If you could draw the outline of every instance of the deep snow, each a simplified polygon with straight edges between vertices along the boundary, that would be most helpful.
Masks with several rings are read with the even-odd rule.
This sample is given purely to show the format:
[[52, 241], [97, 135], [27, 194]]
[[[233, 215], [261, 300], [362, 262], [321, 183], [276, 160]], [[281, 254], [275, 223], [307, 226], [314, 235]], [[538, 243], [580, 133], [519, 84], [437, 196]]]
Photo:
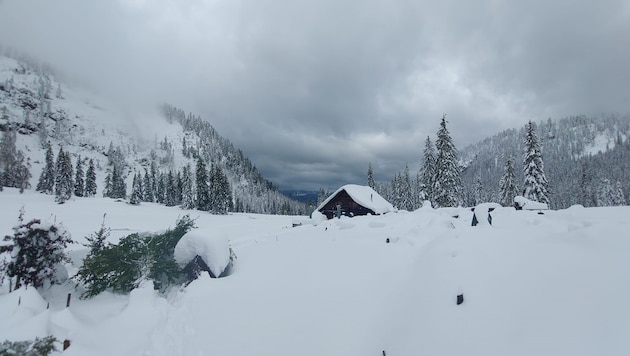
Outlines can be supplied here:
[[[62, 205], [54, 204], [54, 197], [28, 191], [21, 195], [13, 188], [0, 193], [0, 235], [10, 234], [22, 205], [26, 211], [26, 221], [35, 217], [63, 223], [77, 241], [98, 229], [106, 212], [105, 225], [112, 228], [111, 242], [133, 232], [163, 230], [174, 225], [177, 217], [191, 212], [201, 230], [210, 231], [229, 241], [237, 256], [231, 276], [214, 280], [204, 275], [185, 288], [160, 297], [147, 283], [127, 296], [104, 293], [90, 300], [78, 300], [74, 292], [70, 308], [64, 308], [69, 286], [58, 286], [42, 292], [46, 301], [32, 288], [8, 293], [6, 282], [0, 293], [0, 339], [22, 340], [50, 334], [73, 342], [63, 355], [378, 355], [477, 355], [630, 355], [629, 260], [630, 207], [590, 208], [574, 207], [560, 211], [516, 211], [510, 207], [493, 210], [493, 226], [486, 223], [471, 227], [472, 213], [469, 209], [431, 209], [428, 205], [414, 212], [401, 211], [384, 215], [337, 219], [291, 228], [293, 217], [246, 214], [219, 216], [144, 203], [139, 206], [97, 198], [76, 198]], [[78, 243], [70, 248], [76, 263], [87, 250]], [[456, 305], [456, 295], [464, 294], [464, 304]], [[71, 273], [79, 266], [69, 266]]]

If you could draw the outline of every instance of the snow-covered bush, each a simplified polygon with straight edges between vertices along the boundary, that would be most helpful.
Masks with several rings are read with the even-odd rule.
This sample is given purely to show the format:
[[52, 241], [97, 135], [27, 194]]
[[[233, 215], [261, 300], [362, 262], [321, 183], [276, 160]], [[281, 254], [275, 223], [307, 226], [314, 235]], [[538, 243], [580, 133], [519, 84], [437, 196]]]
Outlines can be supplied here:
[[159, 234], [152, 234], [146, 235], [134, 234], [123, 237], [117, 245], [107, 244], [105, 240], [109, 231], [103, 227], [97, 232], [88, 238], [90, 251], [76, 277], [78, 281], [83, 283], [86, 289], [82, 297], [91, 297], [107, 290], [118, 293], [128, 293], [139, 286], [142, 281], [153, 280], [155, 289], [163, 291], [171, 285], [183, 282], [185, 274], [175, 261], [173, 257], [175, 246], [183, 235], [194, 227], [194, 221], [187, 215], [177, 221], [175, 228]]
[[14, 234], [5, 236], [4, 241], [9, 243], [0, 247], [0, 253], [9, 253], [8, 262], [3, 263], [0, 267], [0, 271], [4, 277], [5, 273], [10, 278], [15, 277], [15, 289], [23, 285], [30, 285], [36, 287], [42, 287], [46, 283], [53, 284], [57, 282], [54, 277], [59, 273], [58, 269], [62, 268], [61, 263], [70, 261], [65, 252], [67, 245], [73, 242], [69, 234], [62, 225], [57, 225], [47, 222], [43, 222], [39, 219], [34, 219], [27, 223], [23, 222], [23, 211], [21, 211], [18, 219], [19, 224], [13, 228]]
[[49, 355], [53, 352], [58, 351], [54, 343], [60, 342], [55, 337], [51, 336], [47, 336], [43, 338], [35, 338], [35, 340], [23, 341], [12, 341], [6, 340], [0, 343], [0, 356], [18, 355], [39, 356], [44, 356]]
[[197, 230], [186, 233], [177, 244], [174, 251], [174, 257], [179, 266], [183, 268], [190, 282], [195, 279], [204, 271], [208, 272], [211, 278], [216, 278], [226, 276], [235, 258], [235, 255], [229, 245], [229, 239], [214, 235], [212, 231]]

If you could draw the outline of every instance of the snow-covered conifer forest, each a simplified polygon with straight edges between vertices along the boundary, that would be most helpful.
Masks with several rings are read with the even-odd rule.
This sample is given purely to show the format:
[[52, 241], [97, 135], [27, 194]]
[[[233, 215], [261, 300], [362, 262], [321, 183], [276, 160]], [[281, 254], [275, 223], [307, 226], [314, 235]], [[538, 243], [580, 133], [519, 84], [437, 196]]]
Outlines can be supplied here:
[[[405, 168], [389, 182], [374, 182], [374, 166], [367, 165], [367, 182], [399, 209], [384, 215], [325, 220], [316, 212], [308, 219], [308, 207], [281, 194], [232, 143], [203, 118], [166, 103], [142, 117], [131, 119], [106, 101], [58, 81], [46, 65], [0, 55], [0, 354], [119, 355], [385, 355], [630, 355], [629, 261], [628, 215], [630, 120], [628, 116], [578, 117], [529, 123], [525, 128], [504, 131], [459, 151], [450, 135], [448, 115], [436, 121], [436, 134], [417, 144], [419, 172]], [[511, 205], [519, 194], [553, 209], [517, 210]], [[322, 189], [319, 200], [328, 198]]]

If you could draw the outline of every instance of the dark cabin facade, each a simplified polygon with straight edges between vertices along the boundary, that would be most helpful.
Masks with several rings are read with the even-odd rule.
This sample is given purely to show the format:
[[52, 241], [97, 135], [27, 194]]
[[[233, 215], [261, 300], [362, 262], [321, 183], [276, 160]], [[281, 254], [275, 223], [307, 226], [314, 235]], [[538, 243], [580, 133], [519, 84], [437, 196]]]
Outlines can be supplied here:
[[344, 190], [340, 190], [333, 197], [329, 198], [327, 203], [317, 210], [323, 214], [329, 219], [332, 219], [335, 215], [338, 205], [341, 205], [341, 214], [345, 216], [356, 216], [372, 214], [372, 215], [376, 215], [374, 211], [359, 204]]

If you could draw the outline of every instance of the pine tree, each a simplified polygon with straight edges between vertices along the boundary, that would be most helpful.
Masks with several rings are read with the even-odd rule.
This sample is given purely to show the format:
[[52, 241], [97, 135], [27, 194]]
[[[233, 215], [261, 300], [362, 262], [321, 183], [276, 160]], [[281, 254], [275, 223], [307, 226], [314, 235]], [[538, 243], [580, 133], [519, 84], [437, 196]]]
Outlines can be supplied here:
[[613, 201], [613, 205], [618, 206], [622, 206], [626, 205], [626, 201], [625, 196], [623, 191], [623, 187], [620, 181], [617, 181], [614, 190]]
[[109, 195], [110, 198], [119, 199], [126, 199], [126, 184], [122, 175], [122, 172], [119, 170], [118, 165], [114, 165], [111, 175], [111, 192]]
[[174, 206], [178, 204], [177, 197], [177, 187], [176, 182], [173, 173], [171, 169], [166, 176], [165, 181], [165, 205], [170, 206]]
[[419, 197], [421, 200], [425, 200], [434, 201], [433, 191], [432, 189], [434, 185], [435, 181], [435, 152], [434, 147], [428, 135], [425, 142], [425, 148], [424, 148], [422, 165], [420, 177], [420, 190]]
[[69, 153], [64, 151], [61, 146], [57, 158], [56, 166], [55, 187], [55, 201], [62, 204], [72, 196], [73, 186], [73, 171], [71, 159]]
[[77, 160], [75, 172], [74, 187], [74, 192], [75, 196], [80, 197], [84, 195], [85, 188], [84, 179], [84, 174], [82, 164], [81, 156], [79, 156]]
[[210, 174], [210, 201], [212, 213], [217, 214], [227, 214], [227, 213], [231, 207], [231, 191], [228, 180], [221, 168], [218, 164], [212, 164]]
[[507, 207], [513, 205], [515, 195], [518, 195], [518, 188], [515, 175], [513, 158], [510, 157], [506, 162], [504, 168], [504, 173], [500, 180], [499, 184], [500, 196], [500, 201], [503, 206]]
[[38, 219], [34, 219], [27, 223], [23, 222], [24, 211], [21, 210], [18, 220], [18, 225], [13, 228], [14, 233], [4, 237], [4, 241], [10, 244], [0, 245], [0, 253], [10, 252], [10, 258], [9, 263], [1, 267], [1, 271], [10, 277], [16, 277], [15, 285], [16, 289], [23, 285], [41, 287], [47, 282], [52, 284], [56, 282], [54, 277], [61, 262], [69, 262], [69, 258], [65, 253], [65, 249], [72, 241], [67, 231], [61, 226], [42, 222]]
[[96, 195], [97, 191], [96, 176], [94, 164], [93, 159], [90, 159], [88, 169], [86, 173], [85, 186], [85, 191], [84, 196], [88, 197], [92, 197]]
[[208, 174], [204, 163], [202, 158], [198, 158], [197, 162], [196, 171], [196, 209], [204, 211], [209, 211], [211, 208], [210, 195], [208, 181]]
[[483, 188], [483, 184], [481, 180], [481, 176], [478, 174], [476, 177], [474, 185], [474, 203], [475, 207], [477, 205], [485, 202]]
[[41, 192], [47, 194], [51, 194], [54, 192], [55, 178], [55, 171], [54, 156], [51, 145], [48, 141], [46, 144], [45, 165], [41, 173], [38, 183], [36, 187], [36, 191]]
[[182, 177], [182, 209], [195, 209], [195, 193], [194, 186], [192, 178], [192, 172], [189, 164], [184, 167]]
[[367, 184], [370, 188], [375, 189], [376, 184], [375, 183], [373, 175], [373, 171], [371, 163], [370, 162], [368, 166], [367, 177]]
[[523, 196], [528, 199], [539, 202], [549, 204], [548, 193], [548, 183], [544, 171], [544, 165], [534, 123], [530, 121], [526, 126], [525, 151], [523, 162], [525, 179], [524, 183]]
[[132, 191], [129, 203], [133, 205], [137, 205], [141, 202], [143, 197], [142, 186], [142, 181], [139, 175], [138, 174], [134, 174], [132, 186]]
[[104, 197], [111, 197], [112, 191], [112, 174], [111, 170], [108, 170], [104, 180], [103, 198]]
[[437, 133], [436, 147], [435, 178], [432, 188], [432, 194], [434, 197], [436, 207], [456, 207], [462, 203], [462, 184], [458, 162], [458, 153], [456, 149], [446, 125], [446, 115], [442, 116], [440, 127]]
[[25, 158], [24, 153], [16, 148], [16, 135], [15, 131], [10, 130], [5, 131], [0, 142], [0, 187], [5, 186], [19, 188], [21, 193], [26, 189], [30, 188], [29, 180], [31, 176], [29, 168], [30, 166], [29, 160]]
[[146, 202], [153, 202], [154, 200], [153, 184], [151, 180], [151, 176], [150, 176], [148, 171], [145, 167], [145, 171], [143, 181], [143, 201]]
[[156, 196], [156, 202], [161, 204], [165, 204], [166, 198], [166, 179], [165, 175], [161, 172], [159, 172], [157, 176]]
[[599, 207], [610, 206], [614, 205], [613, 200], [614, 194], [614, 190], [608, 178], [602, 178], [597, 193], [597, 206]]

